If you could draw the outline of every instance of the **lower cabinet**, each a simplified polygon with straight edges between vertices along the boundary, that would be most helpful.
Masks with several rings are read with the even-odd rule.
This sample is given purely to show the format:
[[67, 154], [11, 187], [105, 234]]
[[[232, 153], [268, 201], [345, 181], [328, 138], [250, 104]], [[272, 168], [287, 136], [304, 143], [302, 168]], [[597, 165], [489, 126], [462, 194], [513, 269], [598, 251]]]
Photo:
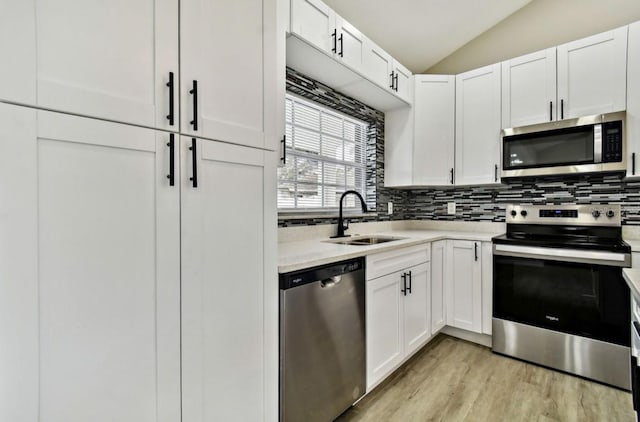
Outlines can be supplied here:
[[454, 240], [449, 242], [449, 257], [451, 262], [448, 266], [449, 271], [447, 283], [447, 325], [457, 328], [479, 333], [482, 331], [482, 318], [481, 251], [481, 242], [473, 241]]
[[[429, 245], [424, 245], [417, 247], [397, 250], [367, 257], [366, 308], [367, 343], [367, 390], [369, 391], [430, 338], [430, 306], [429, 302], [430, 280]], [[394, 272], [379, 276], [379, 270], [381, 266]], [[413, 262], [403, 268], [408, 261], [407, 256], [412, 257]], [[370, 278], [371, 273], [378, 277]]]
[[274, 258], [263, 258], [276, 248], [275, 236], [264, 219], [275, 219], [275, 206], [262, 193], [270, 185], [276, 159], [266, 160], [266, 152], [209, 141], [200, 141], [150, 129], [0, 104], [0, 251], [0, 421], [63, 421], [67, 422], [148, 421], [175, 422], [213, 419], [236, 420], [276, 420], [278, 411], [265, 406], [265, 399], [277, 403], [277, 283]]

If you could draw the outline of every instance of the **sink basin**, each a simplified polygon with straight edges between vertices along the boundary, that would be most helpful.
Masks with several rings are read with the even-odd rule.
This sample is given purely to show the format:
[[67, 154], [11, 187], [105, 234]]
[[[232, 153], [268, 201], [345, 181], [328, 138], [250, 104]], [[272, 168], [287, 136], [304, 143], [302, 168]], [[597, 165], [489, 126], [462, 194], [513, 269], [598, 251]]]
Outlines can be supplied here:
[[348, 238], [344, 238], [333, 240], [328, 240], [324, 242], [340, 244], [349, 245], [362, 245], [360, 246], [372, 245], [394, 241], [404, 239], [400, 237], [384, 236], [364, 236], [360, 237]]

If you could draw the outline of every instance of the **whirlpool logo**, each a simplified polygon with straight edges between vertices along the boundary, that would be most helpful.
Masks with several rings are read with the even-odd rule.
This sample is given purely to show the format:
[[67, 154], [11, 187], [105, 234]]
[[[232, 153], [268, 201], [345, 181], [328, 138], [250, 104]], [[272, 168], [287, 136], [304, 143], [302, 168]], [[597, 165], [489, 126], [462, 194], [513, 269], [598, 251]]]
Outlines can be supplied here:
[[554, 316], [547, 315], [544, 317], [548, 320], [557, 322], [558, 320], [559, 322], [559, 318]]

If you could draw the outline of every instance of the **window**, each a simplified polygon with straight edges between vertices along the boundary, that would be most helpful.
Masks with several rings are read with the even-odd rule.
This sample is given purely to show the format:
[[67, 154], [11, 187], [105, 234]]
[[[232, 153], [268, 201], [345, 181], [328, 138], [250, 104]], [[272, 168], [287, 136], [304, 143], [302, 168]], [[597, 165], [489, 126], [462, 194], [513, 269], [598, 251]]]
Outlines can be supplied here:
[[[286, 96], [286, 164], [278, 169], [278, 208], [283, 211], [292, 210], [318, 210], [338, 208], [341, 194], [346, 190], [354, 189], [365, 196], [366, 165], [366, 141], [368, 125], [363, 122], [336, 112], [331, 109], [291, 95]], [[345, 197], [344, 208], [353, 208], [361, 206], [353, 195]]]

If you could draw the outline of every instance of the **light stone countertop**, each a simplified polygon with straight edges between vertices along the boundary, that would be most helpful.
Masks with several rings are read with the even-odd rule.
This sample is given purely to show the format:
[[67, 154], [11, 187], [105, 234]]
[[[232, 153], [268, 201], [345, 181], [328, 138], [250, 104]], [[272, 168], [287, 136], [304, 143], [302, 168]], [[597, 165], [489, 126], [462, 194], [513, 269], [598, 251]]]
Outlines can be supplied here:
[[630, 245], [632, 252], [640, 252], [640, 240], [632, 240], [626, 239], [625, 242]]
[[[297, 241], [279, 243], [278, 272], [284, 273], [354, 258], [405, 247], [428, 243], [439, 240], [447, 239], [481, 241], [490, 241], [494, 237], [503, 233], [503, 231], [491, 232], [428, 230], [421, 230], [397, 229], [372, 233], [368, 233], [378, 236], [386, 236], [401, 237], [405, 239], [367, 246], [345, 245], [326, 242], [327, 238], [319, 238]], [[357, 233], [352, 233], [352, 237], [356, 237]]]
[[636, 299], [636, 300], [640, 301], [640, 268], [623, 268], [623, 277], [627, 283], [630, 289], [631, 293]]

